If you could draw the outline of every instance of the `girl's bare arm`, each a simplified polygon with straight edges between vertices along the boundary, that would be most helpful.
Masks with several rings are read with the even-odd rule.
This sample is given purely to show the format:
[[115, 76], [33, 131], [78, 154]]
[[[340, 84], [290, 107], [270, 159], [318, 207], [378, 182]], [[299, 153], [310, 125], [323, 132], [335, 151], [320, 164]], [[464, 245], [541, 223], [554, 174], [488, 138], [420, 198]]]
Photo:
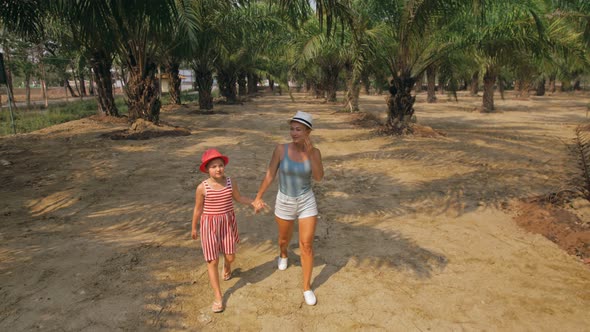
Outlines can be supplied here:
[[238, 186], [237, 182], [232, 179], [232, 195], [234, 200], [242, 204], [252, 204], [253, 200], [245, 196], [242, 196], [239, 190], [239, 186]]
[[203, 210], [205, 191], [202, 183], [197, 187], [196, 192], [195, 205], [193, 213], [192, 224], [192, 228], [191, 235], [193, 239], [198, 239], [198, 223], [200, 219]]

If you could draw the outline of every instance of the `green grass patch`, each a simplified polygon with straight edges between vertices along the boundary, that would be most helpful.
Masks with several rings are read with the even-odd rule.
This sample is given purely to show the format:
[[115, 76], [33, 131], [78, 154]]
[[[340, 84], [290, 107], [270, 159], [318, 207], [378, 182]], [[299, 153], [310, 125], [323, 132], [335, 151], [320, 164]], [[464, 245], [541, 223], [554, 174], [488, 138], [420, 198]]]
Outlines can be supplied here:
[[[46, 109], [42, 109], [37, 105], [28, 110], [22, 107], [13, 111], [15, 120], [16, 133], [25, 133], [35, 131], [47, 127], [97, 114], [97, 102], [95, 98], [85, 100], [81, 100], [52, 104]], [[13, 134], [9, 109], [4, 107], [0, 112], [0, 136]], [[181, 98], [182, 103], [190, 103], [198, 101], [198, 93], [190, 91], [182, 91]], [[115, 99], [115, 104], [121, 115], [126, 115], [128, 112], [128, 107], [123, 96], [117, 96]], [[170, 95], [167, 93], [162, 95], [162, 105], [170, 104]]]
[[[35, 131], [43, 128], [62, 123], [83, 118], [92, 115], [97, 114], [97, 101], [93, 98], [91, 99], [75, 101], [64, 103], [52, 104], [46, 109], [41, 109], [37, 106], [29, 110], [22, 107], [16, 110], [13, 110], [16, 130], [17, 133], [25, 133]], [[4, 107], [0, 112], [0, 136], [13, 134], [9, 109]], [[124, 101], [123, 97], [116, 97], [115, 103], [121, 114], [127, 114], [127, 106]]]

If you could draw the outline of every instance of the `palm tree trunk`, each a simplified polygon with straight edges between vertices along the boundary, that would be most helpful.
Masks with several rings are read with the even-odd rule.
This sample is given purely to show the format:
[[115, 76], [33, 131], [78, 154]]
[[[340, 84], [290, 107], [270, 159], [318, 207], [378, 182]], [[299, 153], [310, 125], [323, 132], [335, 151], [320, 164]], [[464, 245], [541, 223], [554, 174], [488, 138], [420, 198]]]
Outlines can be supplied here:
[[40, 60], [41, 74], [41, 85], [42, 97], [44, 101], [44, 107], [47, 108], [48, 106], [48, 96], [46, 80], [46, 76], [45, 67], [42, 60], [41, 62]]
[[196, 72], [193, 68], [193, 81], [192, 86], [193, 84], [193, 89], [194, 91], [198, 91], [199, 89], [199, 87], [197, 83], [196, 76]]
[[79, 88], [77, 78], [76, 72], [74, 66], [72, 66], [72, 72], [74, 80], [75, 87], [78, 94], [81, 100], [82, 99], [83, 101], [83, 97]]
[[470, 79], [462, 79], [461, 84], [462, 82], [460, 89], [458, 90], [463, 91], [467, 91], [469, 88]]
[[81, 96], [87, 96], [87, 94], [85, 84], [86, 84], [84, 74], [82, 70], [80, 70], [79, 74], [80, 88], [80, 92]]
[[549, 92], [554, 93], [556, 92], [556, 75], [552, 74], [549, 78]]
[[424, 74], [421, 75], [420, 75], [416, 78], [415, 89], [416, 93], [419, 93], [423, 91], [422, 89], [423, 89]]
[[451, 94], [455, 100], [455, 102], [458, 102], [457, 89], [458, 91], [458, 81], [454, 79], [450, 79], [448, 84], [449, 88], [449, 94]]
[[471, 78], [470, 91], [471, 96], [477, 96], [477, 95], [479, 91], [479, 71], [476, 71], [472, 76]]
[[247, 91], [248, 95], [252, 95], [257, 93], [257, 84], [258, 80], [257, 75], [250, 73], [248, 73], [247, 76]]
[[325, 98], [325, 92], [322, 88], [320, 84], [316, 82], [316, 83], [313, 84], [313, 88], [312, 91], [311, 91], [315, 99]]
[[436, 90], [436, 84], [435, 80], [436, 76], [436, 71], [434, 67], [435, 66], [428, 66], [426, 70], [427, 82], [427, 102], [430, 103], [435, 103], [437, 99], [435, 94]]
[[545, 94], [545, 86], [546, 80], [543, 78], [537, 82], [536, 91], [536, 95], [539, 96], [544, 96]]
[[506, 86], [504, 78], [498, 75], [497, 79], [496, 80], [501, 99], [504, 100], [505, 100], [505, 86]]
[[179, 74], [179, 70], [180, 64], [177, 62], [173, 62], [166, 65], [166, 71], [168, 72], [170, 79], [169, 93], [172, 104], [181, 105], [181, 80]]
[[94, 84], [94, 80], [92, 72], [92, 68], [90, 69], [89, 82], [89, 95], [94, 96], [95, 94]]
[[362, 74], [361, 75], [361, 79], [363, 90], [364, 95], [370, 95], [370, 78], [368, 74], [364, 73]]
[[31, 76], [29, 72], [28, 72], [26, 73], [25, 74], [25, 85], [26, 103], [27, 109], [29, 109], [31, 104], [31, 95], [30, 80]]
[[199, 104], [200, 110], [209, 110], [213, 109], [213, 99], [212, 94], [213, 76], [211, 70], [203, 68], [192, 68], [195, 72], [195, 81], [198, 89], [199, 97]]
[[220, 70], [217, 75], [220, 92], [222, 96], [226, 98], [226, 102], [229, 104], [235, 104], [237, 101], [237, 92], [236, 88], [237, 78], [233, 73], [228, 73], [222, 70]]
[[88, 96], [86, 88], [85, 70], [87, 67], [87, 59], [85, 56], [81, 56], [78, 60], [77, 64], [76, 65], [77, 70], [76, 70], [79, 82], [79, 91], [80, 95], [82, 98]]
[[411, 124], [411, 120], [414, 114], [413, 106], [415, 102], [415, 97], [410, 94], [415, 83], [415, 79], [408, 73], [403, 73], [402, 75], [393, 79], [389, 89], [390, 95], [387, 101], [388, 111], [387, 127], [388, 127], [390, 133], [398, 135], [404, 135], [412, 132]]
[[96, 83], [96, 89], [99, 114], [110, 116], [120, 116], [114, 100], [112, 78], [111, 70], [112, 64], [112, 60], [110, 56], [102, 52], [95, 52], [90, 59], [90, 63], [94, 75], [94, 79]]
[[486, 71], [483, 79], [484, 83], [483, 104], [483, 112], [494, 112], [494, 86], [496, 81], [497, 75], [494, 70], [494, 69], [489, 67]]
[[64, 86], [66, 89], [66, 95], [68, 91], [72, 97], [78, 97], [77, 95], [71, 86], [69, 82], [69, 80], [66, 76], [66, 78], [64, 78]]
[[581, 91], [582, 90], [581, 85], [581, 81], [579, 78], [575, 80], [573, 86], [573, 90], [577, 91]]
[[324, 67], [325, 80], [324, 84], [326, 93], [326, 102], [337, 102], [337, 93], [338, 75], [340, 71], [340, 67], [336, 66], [330, 66], [325, 68]]
[[360, 83], [356, 75], [352, 66], [347, 66], [346, 74], [347, 88], [345, 104], [345, 109], [351, 112], [359, 112], [359, 101], [360, 87]]
[[7, 52], [4, 57], [4, 61], [6, 78], [8, 90], [7, 94], [9, 95], [9, 101], [16, 110], [17, 108], [15, 98], [14, 99], [12, 72], [10, 69], [10, 64], [11, 58], [9, 53]]
[[159, 96], [159, 89], [156, 76], [157, 72], [157, 64], [150, 62], [143, 67], [138, 65], [128, 69], [129, 79], [124, 88], [126, 94], [130, 120], [134, 121], [140, 118], [157, 124], [159, 121], [159, 115], [161, 106], [161, 102]]
[[238, 90], [238, 94], [242, 97], [247, 95], [247, 75], [245, 72], [241, 72], [237, 75]]
[[527, 79], [520, 79], [515, 81], [515, 89], [517, 92], [517, 96], [522, 97], [529, 97], [529, 93], [530, 83]]

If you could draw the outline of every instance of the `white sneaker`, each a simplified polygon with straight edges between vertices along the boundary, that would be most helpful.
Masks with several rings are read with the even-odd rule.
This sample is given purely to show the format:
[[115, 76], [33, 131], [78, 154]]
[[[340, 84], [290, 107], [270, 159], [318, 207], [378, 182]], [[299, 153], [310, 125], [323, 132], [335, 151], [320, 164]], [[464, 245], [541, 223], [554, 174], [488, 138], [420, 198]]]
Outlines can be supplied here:
[[278, 261], [278, 269], [281, 270], [286, 270], [288, 265], [288, 258], [284, 258], [279, 256]]
[[306, 304], [312, 306], [316, 304], [317, 300], [315, 295], [313, 291], [312, 290], [308, 290], [303, 293]]

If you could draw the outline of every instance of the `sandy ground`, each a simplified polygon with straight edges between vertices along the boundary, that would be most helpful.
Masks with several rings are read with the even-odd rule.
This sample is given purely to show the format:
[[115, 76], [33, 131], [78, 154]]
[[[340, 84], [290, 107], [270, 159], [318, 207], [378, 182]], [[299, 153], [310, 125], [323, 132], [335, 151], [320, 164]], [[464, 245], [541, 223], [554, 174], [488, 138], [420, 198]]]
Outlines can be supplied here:
[[[191, 129], [191, 136], [157, 138], [149, 140], [109, 140], [100, 135], [125, 129], [121, 124], [82, 119], [29, 134], [0, 138], [0, 198], [0, 331], [233, 330], [393, 330], [414, 331], [501, 330], [590, 331], [590, 267], [543, 236], [529, 232], [517, 225], [515, 201], [564, 189], [576, 171], [576, 159], [568, 150], [576, 125], [585, 122], [590, 96], [562, 95], [540, 98], [496, 100], [499, 112], [487, 115], [474, 111], [481, 99], [461, 96], [458, 104], [441, 95], [438, 104], [424, 104], [424, 95], [418, 95], [417, 122], [445, 132], [446, 138], [392, 138], [376, 136], [368, 129], [352, 125], [350, 114], [338, 112], [340, 105], [323, 104], [299, 94], [294, 102], [286, 95], [257, 98], [240, 106], [216, 105], [215, 114], [199, 115], [194, 104], [164, 109], [162, 120]], [[189, 239], [195, 185], [205, 177], [197, 171], [200, 155], [206, 148], [215, 147], [232, 158], [226, 172], [239, 184], [244, 195], [254, 196], [275, 144], [289, 141], [286, 121], [297, 109], [314, 113], [316, 125], [313, 136], [324, 157], [326, 180], [315, 185], [321, 214], [317, 230], [313, 287], [319, 300], [314, 308], [303, 304], [296, 234], [291, 245], [291, 264], [285, 272], [276, 270], [276, 231], [272, 214], [254, 215], [247, 206], [236, 206], [242, 238], [233, 279], [222, 283], [227, 307], [223, 314], [211, 314], [212, 295], [199, 243]], [[384, 96], [362, 96], [362, 109], [384, 117]], [[579, 199], [567, 209], [587, 226], [590, 219], [590, 206]], [[264, 198], [274, 206], [275, 185]]]

